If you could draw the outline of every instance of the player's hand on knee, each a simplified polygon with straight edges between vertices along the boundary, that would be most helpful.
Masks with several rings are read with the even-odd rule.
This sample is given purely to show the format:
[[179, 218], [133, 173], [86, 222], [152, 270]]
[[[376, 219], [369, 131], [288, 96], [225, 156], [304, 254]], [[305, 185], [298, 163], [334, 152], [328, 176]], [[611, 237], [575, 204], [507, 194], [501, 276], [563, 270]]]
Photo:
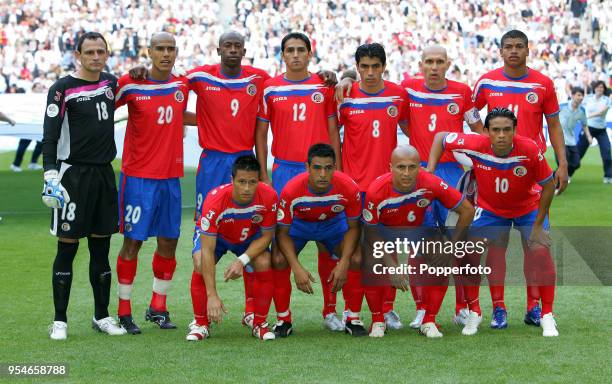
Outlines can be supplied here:
[[315, 280], [311, 273], [303, 268], [300, 268], [294, 272], [294, 278], [296, 285], [299, 290], [308, 294], [313, 294], [314, 292], [312, 287], [311, 282], [315, 282]]
[[401, 290], [402, 292], [406, 292], [409, 288], [409, 282], [407, 276], [399, 274], [395, 274], [391, 276], [391, 285], [395, 288]]
[[342, 289], [342, 288], [346, 282], [348, 273], [349, 262], [339, 261], [331, 272], [327, 283], [331, 283], [331, 291], [336, 292]]
[[240, 278], [242, 275], [244, 266], [240, 260], [236, 260], [231, 264], [230, 264], [224, 273], [224, 281], [226, 282], [230, 280], [234, 280]]
[[228, 313], [219, 297], [217, 296], [213, 296], [208, 298], [207, 309], [207, 313], [208, 317], [212, 322], [217, 323], [221, 323], [223, 315]]
[[528, 245], [530, 248], [543, 247], [550, 247], [551, 241], [549, 233], [541, 226], [534, 226], [531, 233], [528, 241]]
[[67, 191], [61, 184], [57, 170], [49, 170], [44, 173], [44, 185], [42, 193], [42, 200], [45, 205], [51, 208], [63, 208], [64, 204], [70, 202], [70, 198]]

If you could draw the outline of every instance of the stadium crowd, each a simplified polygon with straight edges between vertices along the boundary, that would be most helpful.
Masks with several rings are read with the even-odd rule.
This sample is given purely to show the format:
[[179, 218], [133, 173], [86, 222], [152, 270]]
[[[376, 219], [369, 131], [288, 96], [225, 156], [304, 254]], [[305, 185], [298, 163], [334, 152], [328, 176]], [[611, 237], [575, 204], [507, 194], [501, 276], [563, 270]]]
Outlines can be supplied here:
[[[313, 69], [325, 68], [339, 72], [352, 66], [354, 48], [363, 42], [381, 42], [389, 54], [387, 79], [399, 81], [418, 72], [419, 53], [426, 45], [436, 42], [446, 46], [453, 62], [448, 77], [473, 85], [479, 76], [499, 65], [498, 39], [505, 30], [515, 28], [526, 31], [531, 40], [530, 66], [548, 75], [554, 80], [560, 100], [567, 100], [571, 86], [581, 86], [590, 94], [590, 85], [597, 80], [609, 81], [612, 70], [610, 43], [612, 34], [612, 4], [604, 1], [546, 0], [537, 2], [492, 0], [488, 1], [369, 1], [343, 0], [335, 2], [318, 0], [239, 0], [228, 5], [236, 9], [229, 26], [247, 35], [247, 59], [249, 63], [266, 70], [272, 75], [281, 72], [280, 45], [282, 36], [293, 30], [304, 31], [313, 38], [315, 55]], [[225, 26], [220, 14], [221, 2], [155, 0], [148, 2], [117, 0], [55, 2], [37, 0], [31, 1], [0, 2], [0, 68], [0, 93], [47, 88], [59, 77], [74, 69], [73, 49], [78, 36], [88, 30], [102, 31], [108, 39], [112, 54], [108, 64], [110, 72], [120, 75], [136, 63], [146, 61], [146, 43], [154, 31], [165, 30], [176, 33], [179, 50], [178, 65], [187, 68], [205, 63], [217, 62], [216, 43]]]

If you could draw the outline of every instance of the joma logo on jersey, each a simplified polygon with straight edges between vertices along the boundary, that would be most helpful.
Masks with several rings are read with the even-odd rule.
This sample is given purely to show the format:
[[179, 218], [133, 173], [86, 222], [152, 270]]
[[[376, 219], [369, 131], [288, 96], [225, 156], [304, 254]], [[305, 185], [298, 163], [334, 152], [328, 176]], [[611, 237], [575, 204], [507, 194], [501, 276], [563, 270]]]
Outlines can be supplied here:
[[386, 210], [386, 213], [393, 213], [398, 212], [398, 209], [397, 208], [394, 208]]
[[491, 167], [486, 166], [479, 164], [477, 164], [477, 167], [484, 170], [491, 170]]
[[152, 98], [149, 96], [137, 96], [136, 99], [136, 101], [149, 100]]
[[274, 97], [272, 100], [273, 103], [280, 101], [284, 101], [288, 99], [287, 97]]
[[76, 102], [86, 101], [90, 101], [91, 99], [88, 97], [80, 97], [78, 98], [77, 98]]
[[494, 97], [499, 97], [503, 96], [503, 93], [499, 92], [493, 92], [489, 93], [489, 96]]
[[223, 223], [227, 224], [228, 223], [233, 223], [234, 221], [234, 219], [232, 218], [227, 218], [229, 219], [225, 219], [224, 218]]
[[418, 103], [412, 103], [411, 101], [410, 106], [411, 107], [416, 107], [421, 108], [422, 106], [422, 104]]
[[349, 113], [349, 115], [352, 115], [363, 114], [366, 112], [363, 110], [351, 110]]
[[207, 86], [205, 90], [208, 91], [221, 91], [221, 88], [220, 87], [208, 86]]

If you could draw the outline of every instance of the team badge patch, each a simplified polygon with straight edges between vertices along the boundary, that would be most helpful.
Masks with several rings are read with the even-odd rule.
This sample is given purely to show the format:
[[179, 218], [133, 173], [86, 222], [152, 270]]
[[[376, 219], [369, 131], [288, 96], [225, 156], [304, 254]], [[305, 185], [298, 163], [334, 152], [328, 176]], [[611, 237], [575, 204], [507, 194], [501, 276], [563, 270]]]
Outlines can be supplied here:
[[396, 106], [392, 105], [387, 108], [387, 112], [390, 117], [396, 117], [398, 114], [398, 109]]
[[538, 95], [534, 92], [530, 92], [526, 94], [526, 100], [531, 104], [535, 104], [537, 101], [538, 103]]
[[105, 90], [105, 94], [106, 96], [109, 100], [113, 100], [114, 98], [114, 94], [112, 90], [113, 89], [108, 88]]
[[425, 198], [424, 198], [417, 201], [417, 205], [418, 207], [423, 208], [429, 205], [431, 201]]
[[345, 208], [341, 205], [334, 205], [334, 207], [333, 205], [331, 209], [332, 211], [333, 212], [338, 213], [343, 211], [344, 209]]
[[257, 93], [257, 89], [256, 85], [251, 83], [246, 87], [246, 91], [248, 95], [253, 96]]
[[61, 227], [63, 231], [68, 232], [66, 231], [70, 231], [71, 227], [69, 223], [63, 223]]
[[202, 231], [207, 231], [210, 227], [210, 222], [206, 217], [202, 217], [200, 221], [200, 227]]
[[174, 97], [177, 102], [179, 102], [179, 103], [184, 101], [184, 95], [182, 91], [181, 90], [177, 90], [174, 94]]
[[521, 177], [525, 176], [527, 173], [527, 169], [523, 166], [518, 166], [513, 169], [514, 176], [515, 175]]
[[311, 97], [312, 101], [316, 103], [321, 103], [324, 101], [324, 97], [322, 93], [320, 92], [314, 92]]
[[126, 223], [124, 227], [124, 228], [126, 232], [131, 232], [132, 230], [132, 225], [130, 223]]
[[46, 113], [48, 117], [52, 118], [57, 116], [59, 112], [59, 107], [55, 104], [49, 104], [46, 110]]
[[58, 102], [59, 102], [62, 96], [62, 94], [58, 91], [55, 92], [54, 100]]
[[452, 115], [457, 115], [459, 112], [459, 108], [458, 104], [453, 102], [454, 103], [450, 103], [447, 107], [447, 111]]
[[366, 221], [370, 222], [373, 218], [373, 216], [371, 212], [367, 209], [364, 209], [362, 212], [363, 217]]
[[445, 139], [446, 143], [452, 143], [458, 138], [458, 134], [455, 132], [448, 134]]
[[263, 220], [263, 216], [259, 214], [255, 214], [254, 216], [253, 214], [252, 220], [251, 218], [252, 223], [257, 224], [262, 222]]
[[281, 209], [280, 208], [277, 212], [277, 220], [280, 221], [284, 219], [285, 215], [283, 210]]

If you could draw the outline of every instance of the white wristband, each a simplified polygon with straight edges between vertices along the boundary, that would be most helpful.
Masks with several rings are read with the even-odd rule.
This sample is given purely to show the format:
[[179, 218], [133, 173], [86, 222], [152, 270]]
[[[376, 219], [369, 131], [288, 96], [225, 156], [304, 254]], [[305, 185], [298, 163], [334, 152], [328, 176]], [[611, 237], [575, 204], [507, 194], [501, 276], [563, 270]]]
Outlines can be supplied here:
[[245, 267], [250, 261], [250, 256], [248, 254], [244, 253], [242, 255], [238, 257], [238, 259]]

